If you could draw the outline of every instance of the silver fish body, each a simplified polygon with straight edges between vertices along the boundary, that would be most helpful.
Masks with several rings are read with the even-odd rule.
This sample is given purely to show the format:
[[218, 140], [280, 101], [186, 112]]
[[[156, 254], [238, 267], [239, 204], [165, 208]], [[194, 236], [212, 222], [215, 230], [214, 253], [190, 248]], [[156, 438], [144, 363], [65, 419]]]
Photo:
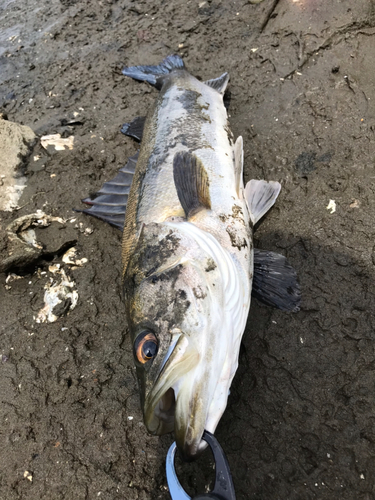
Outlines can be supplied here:
[[122, 228], [121, 217], [125, 216], [122, 251], [125, 307], [139, 383], [145, 423], [150, 433], [159, 434], [174, 431], [177, 445], [184, 458], [192, 459], [205, 447], [202, 437], [204, 430], [213, 433], [226, 407], [229, 389], [238, 365], [239, 349], [249, 310], [253, 281], [255, 295], [268, 304], [287, 310], [298, 310], [300, 295], [295, 273], [284, 257], [274, 253], [253, 251], [252, 227], [274, 203], [280, 190], [280, 183], [251, 180], [244, 188], [242, 137], [234, 141], [229, 127], [223, 96], [228, 80], [228, 74], [203, 83], [189, 74], [179, 56], [170, 56], [157, 66], [140, 66], [125, 68], [122, 73], [135, 79], [148, 82], [161, 90], [146, 118], [143, 131], [135, 134], [140, 118], [124, 126], [128, 136], [143, 137], [138, 158], [133, 157], [112, 181], [106, 182], [95, 198], [83, 200], [92, 207], [84, 211]]
[[[234, 144], [221, 93], [190, 75], [185, 69], [173, 71], [167, 76], [146, 121], [141, 148], [126, 211], [123, 246], [125, 302], [128, 322], [133, 343], [141, 332], [152, 331], [158, 339], [158, 353], [151, 363], [137, 366], [141, 390], [145, 422], [150, 432], [160, 434], [174, 430], [179, 448], [187, 458], [195, 456], [201, 445], [201, 437], [205, 429], [213, 433], [226, 406], [230, 386], [237, 367], [239, 348], [250, 305], [253, 256], [251, 221], [243, 191], [242, 172], [242, 137]], [[208, 178], [210, 207], [198, 209], [187, 217], [176, 190], [173, 165], [176, 153], [186, 152], [194, 156], [203, 166]]]

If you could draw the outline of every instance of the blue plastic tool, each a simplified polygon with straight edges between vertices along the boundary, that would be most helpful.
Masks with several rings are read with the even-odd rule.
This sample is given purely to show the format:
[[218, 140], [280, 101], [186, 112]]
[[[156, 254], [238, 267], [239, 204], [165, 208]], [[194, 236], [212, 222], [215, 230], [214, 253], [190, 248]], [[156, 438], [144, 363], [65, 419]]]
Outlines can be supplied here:
[[211, 492], [197, 495], [193, 499], [185, 492], [178, 479], [174, 465], [174, 460], [177, 447], [175, 441], [171, 446], [168, 452], [166, 462], [166, 473], [169, 490], [172, 500], [235, 500], [235, 493], [230, 469], [224, 453], [216, 438], [206, 430], [202, 437], [209, 445], [214, 455], [216, 476], [214, 488]]

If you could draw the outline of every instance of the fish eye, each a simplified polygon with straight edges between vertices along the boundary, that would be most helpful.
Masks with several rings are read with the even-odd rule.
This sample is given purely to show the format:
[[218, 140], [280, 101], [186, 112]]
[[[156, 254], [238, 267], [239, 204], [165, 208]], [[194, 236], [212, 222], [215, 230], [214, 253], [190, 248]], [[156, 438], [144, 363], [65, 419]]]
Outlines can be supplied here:
[[142, 331], [137, 337], [134, 343], [134, 355], [136, 360], [140, 363], [144, 365], [155, 357], [158, 351], [158, 341], [154, 333], [147, 331]]

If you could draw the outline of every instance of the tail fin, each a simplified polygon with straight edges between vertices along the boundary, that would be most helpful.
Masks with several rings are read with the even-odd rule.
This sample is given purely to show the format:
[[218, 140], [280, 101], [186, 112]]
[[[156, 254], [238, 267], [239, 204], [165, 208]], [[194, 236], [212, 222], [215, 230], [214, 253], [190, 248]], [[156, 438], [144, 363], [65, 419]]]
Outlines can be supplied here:
[[161, 88], [163, 81], [163, 77], [168, 74], [175, 70], [180, 70], [185, 68], [183, 61], [180, 56], [176, 55], [170, 55], [163, 60], [159, 65], [151, 66], [140, 66], [126, 67], [121, 71], [124, 75], [140, 81], [145, 81], [159, 89]]

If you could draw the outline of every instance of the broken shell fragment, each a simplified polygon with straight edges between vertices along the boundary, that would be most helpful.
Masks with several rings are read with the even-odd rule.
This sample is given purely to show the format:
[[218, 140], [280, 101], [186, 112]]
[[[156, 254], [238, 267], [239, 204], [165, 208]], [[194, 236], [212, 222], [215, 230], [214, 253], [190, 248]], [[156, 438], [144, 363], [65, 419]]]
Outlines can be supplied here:
[[78, 292], [74, 289], [75, 283], [69, 279], [64, 270], [60, 269], [55, 266], [54, 273], [61, 275], [61, 281], [57, 283], [48, 284], [45, 286], [46, 290], [44, 296], [45, 305], [39, 312], [35, 319], [37, 323], [50, 322], [55, 322], [59, 317], [64, 315], [76, 307], [78, 300]]
[[33, 481], [33, 479], [32, 474], [28, 471], [26, 470], [23, 475], [23, 477], [27, 479], [31, 482]]
[[330, 212], [332, 215], [336, 210], [336, 205], [335, 200], [329, 200], [329, 203], [326, 208], [326, 209], [331, 211]]
[[75, 247], [72, 247], [63, 255], [62, 260], [64, 263], [72, 266], [76, 266], [80, 267], [84, 265], [84, 264], [88, 262], [88, 258], [77, 259], [77, 251]]
[[67, 148], [71, 150], [73, 149], [74, 141], [74, 136], [70, 136], [67, 138], [61, 138], [61, 134], [50, 134], [52, 135], [48, 135], [41, 137], [41, 145], [46, 149], [50, 146], [54, 146], [55, 150], [62, 151], [66, 149], [64, 148]]

